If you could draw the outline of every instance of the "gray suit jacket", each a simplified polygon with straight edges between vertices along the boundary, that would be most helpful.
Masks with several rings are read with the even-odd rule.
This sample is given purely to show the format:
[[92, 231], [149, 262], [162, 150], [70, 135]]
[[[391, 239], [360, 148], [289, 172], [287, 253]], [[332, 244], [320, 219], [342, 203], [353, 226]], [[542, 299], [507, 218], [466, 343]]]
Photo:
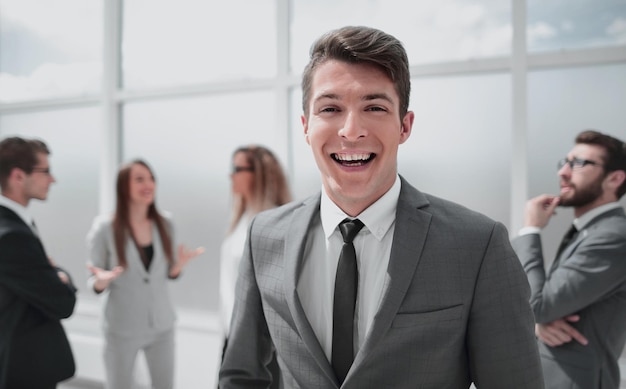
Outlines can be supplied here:
[[[142, 335], [148, 330], [158, 332], [169, 330], [174, 327], [176, 316], [174, 308], [170, 298], [168, 286], [168, 277], [169, 267], [157, 228], [153, 226], [153, 242], [154, 256], [148, 272], [144, 267], [139, 252], [130, 238], [126, 245], [126, 251], [127, 267], [123, 273], [111, 283], [104, 293], [106, 297], [103, 325], [105, 335], [112, 335], [130, 337]], [[95, 219], [87, 238], [89, 260], [94, 266], [109, 270], [118, 265], [113, 233], [111, 216], [100, 216]], [[170, 218], [164, 217], [172, 242], [174, 242], [173, 230]]]
[[[543, 387], [530, 307], [528, 283], [518, 260], [510, 246], [506, 230], [502, 225], [458, 205], [421, 193], [403, 180], [396, 215], [396, 225], [381, 305], [363, 345], [341, 388], [402, 388], [445, 389], [468, 388], [472, 380], [479, 388], [536, 389]], [[220, 372], [220, 388], [267, 387], [270, 377], [265, 367], [275, 346], [285, 388], [339, 388], [332, 369], [305, 315], [296, 289], [311, 220], [319, 218], [320, 194], [301, 202], [296, 202], [259, 214], [252, 223], [241, 266], [228, 345]]]
[[584, 346], [575, 341], [556, 347], [550, 347], [539, 341], [539, 347], [547, 388], [616, 389], [620, 387], [620, 376], [618, 360], [626, 341], [626, 216], [623, 209], [619, 208], [601, 214], [584, 227], [557, 259], [557, 263], [546, 277], [540, 238], [539, 234], [524, 235], [513, 240], [512, 244], [527, 273], [531, 288], [531, 305], [538, 323], [546, 323], [573, 314], [580, 314], [580, 321], [573, 324], [590, 342]]

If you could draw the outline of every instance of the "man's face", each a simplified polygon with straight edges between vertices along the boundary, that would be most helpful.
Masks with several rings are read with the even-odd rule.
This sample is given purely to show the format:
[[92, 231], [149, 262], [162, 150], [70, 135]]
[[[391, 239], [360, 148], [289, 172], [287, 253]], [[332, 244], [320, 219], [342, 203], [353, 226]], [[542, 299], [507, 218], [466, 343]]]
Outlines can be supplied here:
[[557, 172], [560, 178], [560, 206], [585, 207], [591, 205], [605, 194], [603, 184], [605, 176], [603, 165], [603, 160], [604, 150], [599, 146], [583, 144], [577, 144], [567, 156], [568, 161], [574, 158], [587, 160], [595, 162], [597, 164], [587, 164], [582, 167], [576, 167], [572, 169], [567, 163]]
[[30, 199], [46, 200], [47, 198], [50, 185], [56, 181], [50, 171], [50, 167], [48, 157], [48, 155], [44, 153], [38, 153], [37, 158], [38, 162], [35, 166], [31, 174], [27, 174], [25, 177], [23, 189], [23, 197], [27, 204]]
[[307, 117], [301, 116], [306, 140], [311, 147], [322, 178], [323, 185], [329, 197], [347, 214], [355, 216], [381, 197], [394, 183], [397, 172], [397, 158], [398, 146], [406, 141], [410, 135], [414, 116], [412, 112], [408, 112], [401, 120], [399, 116], [399, 99], [392, 82], [382, 71], [372, 66], [360, 64], [350, 64], [330, 59], [318, 67], [313, 78]]

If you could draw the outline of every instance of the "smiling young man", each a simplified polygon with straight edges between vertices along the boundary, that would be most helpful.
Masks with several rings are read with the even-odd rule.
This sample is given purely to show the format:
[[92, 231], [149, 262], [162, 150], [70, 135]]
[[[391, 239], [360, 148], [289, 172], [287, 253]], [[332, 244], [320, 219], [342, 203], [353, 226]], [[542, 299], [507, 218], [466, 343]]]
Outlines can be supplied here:
[[241, 264], [229, 341], [220, 372], [220, 388], [268, 387], [273, 378], [266, 367], [275, 348], [285, 388], [420, 388], [425, 389], [468, 388], [472, 382], [479, 388], [537, 389], [543, 386], [530, 306], [528, 282], [502, 225], [463, 207], [418, 191], [397, 174], [397, 148], [409, 138], [415, 115], [409, 110], [410, 78], [407, 55], [402, 45], [395, 37], [369, 27], [346, 27], [326, 33], [314, 45], [302, 81], [304, 134], [321, 174], [323, 190], [312, 197], [258, 214], [252, 223]]
[[0, 141], [0, 187], [2, 192], [0, 196], [0, 389], [36, 388], [45, 389], [55, 388], [57, 383], [74, 375], [75, 367], [71, 349], [60, 320], [72, 314], [76, 300], [74, 287], [67, 273], [53, 264], [44, 251], [31, 215], [27, 208], [31, 199], [46, 200], [50, 185], [55, 182], [50, 170], [47, 145], [40, 141], [11, 137]]
[[[536, 330], [547, 389], [583, 388], [588, 389], [616, 389], [620, 387], [620, 373], [618, 361], [626, 342], [626, 213], [618, 201], [626, 191], [626, 145], [619, 139], [588, 129], [577, 136], [575, 145], [566, 158], [559, 161], [560, 195], [540, 195], [528, 201], [525, 210], [525, 226], [513, 243], [531, 284], [531, 303], [536, 320]], [[540, 236], [541, 229], [547, 225], [557, 206], [573, 207], [575, 217], [572, 227], [560, 247], [548, 273], [546, 275]]]

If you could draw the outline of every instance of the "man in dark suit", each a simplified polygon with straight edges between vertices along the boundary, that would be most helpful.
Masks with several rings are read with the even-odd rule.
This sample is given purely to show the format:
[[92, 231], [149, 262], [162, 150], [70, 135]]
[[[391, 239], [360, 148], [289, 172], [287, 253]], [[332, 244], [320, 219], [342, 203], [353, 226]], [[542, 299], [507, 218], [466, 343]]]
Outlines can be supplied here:
[[74, 375], [75, 367], [72, 351], [60, 320], [71, 316], [75, 303], [75, 289], [68, 274], [53, 264], [46, 254], [37, 234], [36, 228], [27, 207], [31, 199], [46, 200], [50, 184], [55, 181], [51, 173], [48, 159], [49, 151], [42, 141], [11, 137], [0, 141], [0, 280], [0, 389], [42, 389], [55, 388], [57, 383]]
[[[558, 164], [561, 191], [559, 196], [544, 194], [528, 200], [525, 211], [525, 226], [512, 244], [524, 267], [531, 285], [531, 303], [537, 324], [535, 328], [547, 389], [581, 388], [586, 389], [616, 389], [620, 387], [620, 373], [618, 361], [626, 341], [626, 214], [618, 201], [626, 191], [626, 146], [622, 141], [608, 135], [590, 130], [578, 134], [574, 148]], [[545, 271], [540, 232], [547, 225], [557, 206], [573, 207], [575, 217], [573, 224], [561, 245], [547, 275]]]
[[398, 40], [382, 31], [365, 27], [347, 27], [327, 33], [315, 43], [303, 75], [303, 123], [305, 139], [311, 147], [322, 178], [322, 191], [314, 196], [259, 214], [252, 222], [240, 268], [228, 345], [220, 371], [221, 389], [269, 387], [272, 378], [267, 367], [275, 348], [285, 389], [390, 388], [454, 389], [467, 388], [473, 383], [480, 389], [539, 389], [543, 387], [538, 354], [533, 331], [534, 322], [528, 301], [530, 293], [528, 283], [503, 225], [466, 208], [418, 191], [397, 174], [397, 147], [409, 138], [415, 114], [408, 110], [410, 77], [406, 52]]

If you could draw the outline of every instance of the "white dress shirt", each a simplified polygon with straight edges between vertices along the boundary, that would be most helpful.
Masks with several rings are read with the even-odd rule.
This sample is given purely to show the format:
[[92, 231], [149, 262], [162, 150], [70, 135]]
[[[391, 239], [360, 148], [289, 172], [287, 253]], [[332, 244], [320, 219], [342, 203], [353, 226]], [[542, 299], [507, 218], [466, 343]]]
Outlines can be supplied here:
[[220, 255], [220, 277], [219, 284], [220, 314], [222, 327], [224, 336], [227, 338], [235, 299], [235, 287], [239, 271], [239, 267], [243, 253], [247, 234], [248, 227], [252, 218], [251, 214], [243, 214], [235, 228], [224, 240], [221, 246]]
[[[297, 291], [305, 313], [329, 361], [331, 360], [332, 346], [333, 307], [335, 279], [339, 255], [344, 241], [338, 228], [339, 223], [349, 216], [333, 203], [322, 188], [320, 212], [320, 219], [313, 224], [305, 250], [302, 272], [298, 281]], [[381, 299], [389, 261], [395, 224], [395, 215], [401, 184], [397, 175], [393, 186], [378, 200], [356, 217], [365, 224], [354, 240], [359, 272], [358, 294], [355, 315], [355, 355], [363, 344], [379, 306]]]

